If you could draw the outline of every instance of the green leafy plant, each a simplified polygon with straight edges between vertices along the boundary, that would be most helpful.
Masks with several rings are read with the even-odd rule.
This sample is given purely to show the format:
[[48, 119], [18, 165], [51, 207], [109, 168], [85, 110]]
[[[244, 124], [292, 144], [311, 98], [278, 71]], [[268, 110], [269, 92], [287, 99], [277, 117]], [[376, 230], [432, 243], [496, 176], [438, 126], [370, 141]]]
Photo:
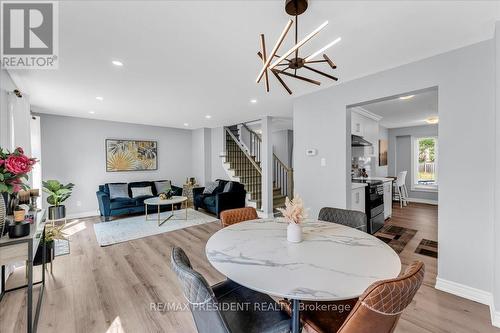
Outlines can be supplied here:
[[51, 205], [55, 206], [59, 206], [66, 200], [71, 196], [74, 185], [73, 183], [69, 183], [65, 185], [61, 184], [58, 180], [48, 180], [42, 182], [43, 186], [43, 191], [49, 195], [47, 198], [47, 202]]
[[58, 240], [67, 240], [66, 234], [65, 234], [63, 230], [65, 226], [61, 225], [62, 226], [50, 226], [46, 228], [45, 239], [43, 240], [47, 243], [50, 243], [57, 239]]

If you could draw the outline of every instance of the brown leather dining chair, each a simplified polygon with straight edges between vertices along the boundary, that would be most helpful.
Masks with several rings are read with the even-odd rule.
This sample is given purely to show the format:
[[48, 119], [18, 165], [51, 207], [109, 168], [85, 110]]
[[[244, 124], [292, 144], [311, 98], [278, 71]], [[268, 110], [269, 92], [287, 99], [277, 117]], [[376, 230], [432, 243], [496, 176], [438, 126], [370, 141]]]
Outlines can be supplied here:
[[257, 213], [255, 208], [251, 207], [244, 207], [246, 208], [241, 208], [222, 211], [220, 216], [221, 220], [222, 227], [226, 227], [233, 224], [245, 221], [257, 219], [258, 217]]
[[[357, 333], [361, 332], [380, 333], [390, 333], [394, 331], [401, 314], [410, 303], [423, 282], [425, 267], [422, 261], [417, 261], [410, 265], [402, 276], [392, 279], [378, 281], [372, 284], [358, 299], [351, 311], [338, 311], [338, 304], [348, 305], [352, 304], [352, 300], [332, 302], [317, 302], [317, 304], [333, 304], [337, 306], [336, 311], [318, 311], [317, 305], [314, 310], [309, 310], [307, 304], [316, 302], [305, 302], [305, 310], [301, 310], [301, 322], [307, 333], [324, 333], [328, 332], [345, 333]], [[291, 310], [288, 302], [282, 301], [287, 312]]]

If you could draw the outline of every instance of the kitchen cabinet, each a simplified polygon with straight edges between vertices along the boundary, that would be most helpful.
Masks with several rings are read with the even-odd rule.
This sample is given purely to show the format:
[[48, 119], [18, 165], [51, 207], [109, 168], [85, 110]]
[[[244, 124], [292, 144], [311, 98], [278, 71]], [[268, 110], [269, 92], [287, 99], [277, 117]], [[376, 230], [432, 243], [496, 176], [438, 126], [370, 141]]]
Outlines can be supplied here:
[[365, 187], [362, 187], [353, 189], [352, 190], [351, 205], [351, 209], [365, 213]]
[[389, 219], [392, 215], [392, 181], [388, 181], [383, 183], [384, 192], [383, 196], [384, 204], [384, 219]]
[[361, 115], [356, 112], [351, 112], [351, 134], [363, 137], [364, 135], [364, 131], [365, 117]]

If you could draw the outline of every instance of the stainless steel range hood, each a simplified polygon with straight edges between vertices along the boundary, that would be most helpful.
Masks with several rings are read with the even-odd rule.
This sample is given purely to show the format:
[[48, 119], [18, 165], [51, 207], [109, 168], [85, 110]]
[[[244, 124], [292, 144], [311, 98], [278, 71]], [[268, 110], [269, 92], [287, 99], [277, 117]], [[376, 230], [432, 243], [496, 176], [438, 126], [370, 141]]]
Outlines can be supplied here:
[[353, 135], [351, 137], [351, 146], [354, 147], [365, 147], [372, 146], [372, 143], [371, 143], [361, 137], [362, 136]]

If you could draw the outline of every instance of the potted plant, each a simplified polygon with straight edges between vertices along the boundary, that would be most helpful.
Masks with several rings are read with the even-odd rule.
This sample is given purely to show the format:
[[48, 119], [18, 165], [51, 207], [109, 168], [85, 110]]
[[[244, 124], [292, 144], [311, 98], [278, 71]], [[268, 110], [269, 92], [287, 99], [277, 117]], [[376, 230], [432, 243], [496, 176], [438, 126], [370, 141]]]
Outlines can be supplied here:
[[65, 206], [61, 204], [70, 197], [74, 186], [74, 184], [70, 183], [63, 185], [59, 181], [55, 180], [48, 180], [42, 182], [43, 186], [43, 191], [48, 194], [47, 201], [51, 206], [48, 209], [48, 216], [49, 220], [53, 220], [64, 219], [66, 215]]
[[50, 262], [53, 258], [54, 250], [53, 252], [54, 246], [54, 240], [67, 240], [66, 236], [63, 231], [64, 225], [59, 226], [47, 226], [45, 233], [45, 238], [41, 240], [39, 246], [35, 255], [33, 264], [38, 265], [42, 264], [43, 247], [43, 243], [45, 243], [45, 253], [46, 263]]
[[22, 148], [18, 147], [13, 152], [0, 148], [0, 219], [0, 238], [2, 235], [2, 230], [5, 222], [6, 208], [9, 208], [8, 214], [12, 214], [14, 209], [17, 204], [15, 201], [15, 194], [22, 189], [27, 189], [28, 187], [23, 181], [28, 179], [28, 174], [32, 169], [33, 165], [36, 163], [36, 159], [27, 157]]

